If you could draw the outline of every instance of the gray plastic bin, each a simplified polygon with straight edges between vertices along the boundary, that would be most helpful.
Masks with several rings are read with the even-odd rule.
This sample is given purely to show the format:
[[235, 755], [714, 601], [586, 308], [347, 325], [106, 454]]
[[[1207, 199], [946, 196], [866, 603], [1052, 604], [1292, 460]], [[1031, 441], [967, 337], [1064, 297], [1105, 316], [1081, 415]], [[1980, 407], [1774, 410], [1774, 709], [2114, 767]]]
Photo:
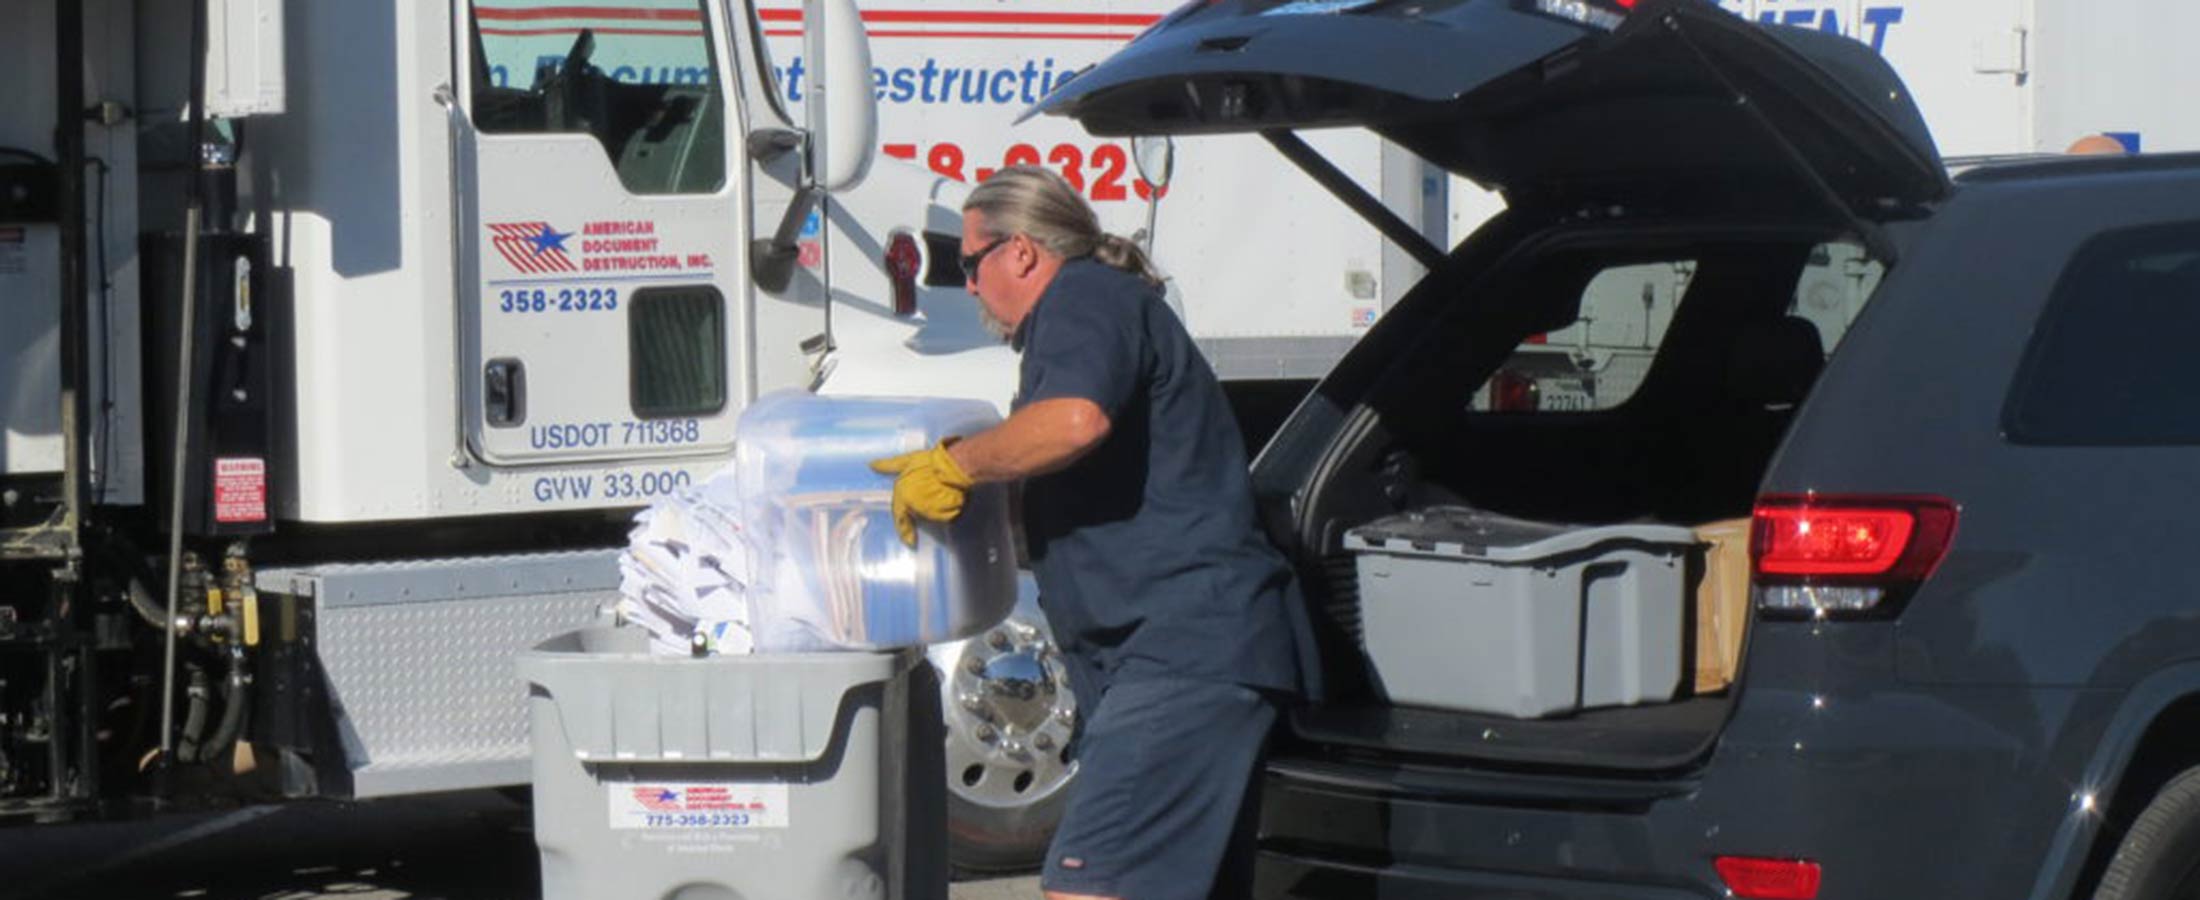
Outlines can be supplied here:
[[936, 676], [920, 651], [686, 658], [651, 656], [641, 629], [600, 627], [559, 636], [521, 655], [519, 672], [531, 684], [535, 834], [542, 858], [543, 894], [549, 900], [790, 900], [896, 898], [943, 900], [947, 894], [943, 729]]
[[1443, 507], [1385, 518], [1348, 532], [1343, 546], [1356, 553], [1363, 643], [1379, 692], [1394, 703], [1526, 717], [1566, 713], [1582, 708], [1666, 701], [1678, 691], [1682, 669], [1686, 556], [1696, 544], [1688, 528], [1656, 525], [1569, 526], [1519, 520], [1465, 508]]

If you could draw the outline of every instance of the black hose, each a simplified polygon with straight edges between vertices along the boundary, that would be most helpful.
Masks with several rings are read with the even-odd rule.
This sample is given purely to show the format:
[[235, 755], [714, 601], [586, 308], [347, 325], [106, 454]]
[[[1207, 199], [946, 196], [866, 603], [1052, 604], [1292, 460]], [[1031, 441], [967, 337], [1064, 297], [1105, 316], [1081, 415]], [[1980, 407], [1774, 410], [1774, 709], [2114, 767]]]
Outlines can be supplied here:
[[175, 747], [176, 760], [185, 763], [193, 763], [199, 761], [201, 741], [209, 712], [210, 679], [205, 669], [195, 661], [187, 664], [189, 675], [187, 691], [188, 704], [180, 738]]
[[157, 630], [166, 627], [165, 611], [155, 603], [154, 599], [142, 579], [132, 575], [125, 578], [124, 592], [130, 605], [147, 625]]
[[202, 746], [199, 756], [202, 761], [214, 762], [230, 751], [242, 730], [249, 701], [250, 674], [246, 657], [241, 648], [231, 647], [229, 673], [222, 686], [222, 712], [215, 729]]

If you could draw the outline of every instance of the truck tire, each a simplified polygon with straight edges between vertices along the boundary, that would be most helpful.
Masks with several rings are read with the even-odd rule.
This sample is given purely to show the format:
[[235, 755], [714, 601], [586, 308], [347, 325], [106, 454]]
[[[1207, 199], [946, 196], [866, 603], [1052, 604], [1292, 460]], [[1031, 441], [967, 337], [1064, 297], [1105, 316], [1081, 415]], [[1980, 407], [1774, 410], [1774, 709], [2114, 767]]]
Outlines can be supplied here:
[[993, 806], [977, 804], [954, 792], [949, 795], [949, 859], [954, 872], [975, 875], [990, 875], [1034, 871], [1040, 867], [1051, 838], [1062, 817], [1068, 794], [1066, 790], [1059, 790], [1034, 803], [1017, 806]]
[[931, 647], [928, 655], [941, 674], [942, 706], [946, 719], [946, 766], [950, 863], [961, 873], [995, 873], [1036, 869], [1063, 813], [1076, 769], [1065, 753], [1077, 709], [1046, 622], [1028, 593], [1008, 620], [975, 638]]
[[2094, 895], [2095, 900], [2200, 900], [2200, 767], [2188, 769], [2168, 782], [2141, 812], [2118, 847]]

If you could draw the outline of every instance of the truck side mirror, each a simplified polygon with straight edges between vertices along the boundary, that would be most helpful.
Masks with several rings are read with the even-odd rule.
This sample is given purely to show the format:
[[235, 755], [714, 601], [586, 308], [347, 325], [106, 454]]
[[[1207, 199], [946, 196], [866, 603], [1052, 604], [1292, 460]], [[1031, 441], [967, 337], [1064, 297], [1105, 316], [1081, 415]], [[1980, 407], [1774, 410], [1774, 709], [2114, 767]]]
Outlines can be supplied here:
[[1139, 135], [1133, 137], [1131, 147], [1134, 164], [1141, 179], [1152, 188], [1147, 197], [1147, 224], [1136, 237], [1149, 257], [1154, 254], [1154, 236], [1157, 225], [1158, 206], [1162, 193], [1173, 176], [1173, 139], [1165, 135]]
[[1132, 152], [1134, 163], [1140, 177], [1155, 188], [1166, 188], [1173, 175], [1173, 140], [1165, 135], [1139, 135], [1132, 138]]
[[786, 290], [799, 261], [798, 233], [825, 194], [853, 189], [867, 175], [876, 151], [877, 120], [873, 74], [867, 34], [855, 0], [804, 0], [804, 55], [812, 62], [803, 112], [805, 134], [798, 135], [779, 128], [760, 129], [748, 137], [749, 152], [758, 159], [770, 159], [807, 143], [807, 175], [772, 235], [751, 242], [751, 278], [769, 294]]
[[846, 190], [860, 183], [867, 173], [876, 152], [877, 117], [872, 64], [865, 27], [854, 0], [804, 0], [804, 47], [812, 66], [804, 112], [810, 143], [810, 169], [813, 185], [828, 193]]

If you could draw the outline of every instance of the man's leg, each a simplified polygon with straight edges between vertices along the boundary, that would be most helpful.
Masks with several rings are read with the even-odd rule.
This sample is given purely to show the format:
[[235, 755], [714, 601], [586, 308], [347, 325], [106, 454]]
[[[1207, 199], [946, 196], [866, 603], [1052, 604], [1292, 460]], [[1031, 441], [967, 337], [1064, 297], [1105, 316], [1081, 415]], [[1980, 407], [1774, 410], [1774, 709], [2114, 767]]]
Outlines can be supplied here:
[[1087, 724], [1073, 796], [1047, 858], [1041, 885], [1050, 898], [1119, 898], [1123, 900], [1206, 900], [1231, 856], [1231, 849], [1276, 710], [1272, 703], [1256, 691], [1235, 685], [1175, 679], [1142, 679], [1114, 682]]

